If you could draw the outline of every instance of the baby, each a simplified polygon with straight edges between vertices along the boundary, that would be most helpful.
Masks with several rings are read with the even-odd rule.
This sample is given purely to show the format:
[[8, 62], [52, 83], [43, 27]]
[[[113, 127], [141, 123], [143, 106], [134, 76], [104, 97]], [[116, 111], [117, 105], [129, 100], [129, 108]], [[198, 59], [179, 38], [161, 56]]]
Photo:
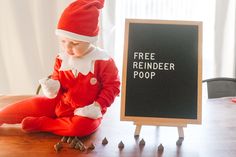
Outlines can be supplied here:
[[5, 123], [12, 124], [21, 123], [24, 131], [29, 132], [44, 131], [53, 133], [58, 135], [69, 136], [86, 136], [96, 131], [100, 124], [103, 116], [107, 109], [113, 102], [115, 98], [120, 92], [119, 88], [120, 84], [117, 68], [112, 58], [101, 49], [93, 45], [93, 44], [97, 39], [99, 29], [98, 27], [99, 9], [103, 8], [104, 0], [77, 0], [69, 5], [62, 14], [57, 27], [56, 33], [59, 37], [62, 52], [58, 54], [55, 61], [54, 70], [50, 78], [46, 78], [39, 80], [43, 92], [45, 96], [37, 96], [9, 105], [1, 110], [0, 111], [0, 125]]

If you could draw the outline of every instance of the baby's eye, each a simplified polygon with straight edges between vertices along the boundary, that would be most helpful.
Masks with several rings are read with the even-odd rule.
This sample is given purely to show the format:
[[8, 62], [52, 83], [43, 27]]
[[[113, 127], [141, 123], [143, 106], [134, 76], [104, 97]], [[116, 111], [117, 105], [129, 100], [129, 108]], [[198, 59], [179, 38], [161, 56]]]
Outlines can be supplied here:
[[72, 42], [72, 44], [76, 46], [80, 44], [76, 42]]

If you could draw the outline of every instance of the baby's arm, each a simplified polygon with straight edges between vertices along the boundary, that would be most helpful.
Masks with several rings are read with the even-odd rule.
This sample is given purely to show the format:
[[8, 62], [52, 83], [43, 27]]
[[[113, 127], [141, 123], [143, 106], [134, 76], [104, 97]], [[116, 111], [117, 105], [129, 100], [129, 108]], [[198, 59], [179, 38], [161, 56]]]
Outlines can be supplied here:
[[101, 62], [100, 60], [98, 64], [101, 64], [101, 70], [99, 70], [100, 74], [98, 75], [100, 76], [99, 80], [101, 81], [102, 87], [101, 91], [98, 96], [98, 97], [95, 101], [101, 106], [101, 110], [103, 114], [106, 112], [107, 107], [111, 107], [110, 106], [114, 101], [115, 97], [119, 94], [120, 90], [120, 82], [118, 74], [118, 70], [115, 64], [113, 59], [109, 59], [111, 60], [105, 61], [105, 64], [102, 64], [102, 60]]
[[55, 62], [53, 74], [51, 77], [52, 78], [44, 78], [39, 80], [39, 82], [41, 85], [43, 93], [46, 97], [51, 98], [55, 98], [58, 94], [60, 89], [60, 85], [58, 73], [58, 70], [60, 66], [61, 62], [57, 57]]

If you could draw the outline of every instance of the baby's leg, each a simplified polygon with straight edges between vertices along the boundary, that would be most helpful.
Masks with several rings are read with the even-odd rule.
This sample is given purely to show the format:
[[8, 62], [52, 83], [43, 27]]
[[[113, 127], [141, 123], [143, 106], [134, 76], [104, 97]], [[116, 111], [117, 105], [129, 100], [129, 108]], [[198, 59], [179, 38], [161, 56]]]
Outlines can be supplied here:
[[68, 117], [57, 118], [55, 119], [43, 116], [44, 117], [29, 117], [25, 118], [22, 122], [22, 127], [26, 132], [30, 132], [41, 131], [51, 132], [58, 135], [67, 136], [77, 136], [81, 137], [84, 136], [89, 135], [96, 131], [99, 126], [101, 122], [101, 118], [97, 119], [92, 119], [78, 116]]
[[19, 123], [26, 117], [31, 116], [37, 117], [46, 116], [51, 117], [55, 117], [55, 111], [56, 100], [54, 99], [49, 99], [45, 97], [40, 97], [39, 96], [35, 97], [29, 98], [19, 102], [11, 104], [2, 109], [0, 109], [0, 123], [14, 124]]

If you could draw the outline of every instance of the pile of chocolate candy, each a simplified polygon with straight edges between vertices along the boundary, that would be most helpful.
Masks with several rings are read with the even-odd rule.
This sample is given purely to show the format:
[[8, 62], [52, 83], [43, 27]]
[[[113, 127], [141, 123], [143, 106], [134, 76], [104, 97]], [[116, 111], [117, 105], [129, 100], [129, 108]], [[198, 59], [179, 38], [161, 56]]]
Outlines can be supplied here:
[[85, 146], [81, 140], [77, 137], [69, 137], [63, 136], [61, 140], [61, 141], [54, 145], [54, 148], [56, 152], [59, 152], [63, 147], [63, 143], [68, 143], [70, 148], [73, 148], [81, 151], [90, 150], [90, 151], [94, 149], [95, 149], [95, 147], [93, 143], [92, 142], [89, 146]]

